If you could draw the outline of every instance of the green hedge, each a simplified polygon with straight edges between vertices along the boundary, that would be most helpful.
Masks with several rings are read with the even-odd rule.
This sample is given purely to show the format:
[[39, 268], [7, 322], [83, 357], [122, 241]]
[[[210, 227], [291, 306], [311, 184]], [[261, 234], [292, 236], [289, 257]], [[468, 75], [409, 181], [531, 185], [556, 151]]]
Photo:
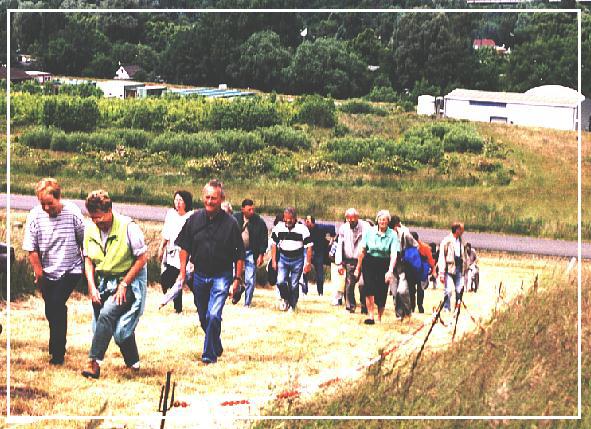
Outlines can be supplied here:
[[213, 155], [221, 151], [222, 148], [218, 140], [214, 137], [213, 133], [208, 132], [192, 133], [167, 133], [159, 135], [149, 143], [148, 148], [150, 152], [167, 152], [174, 155], [179, 155], [187, 157], [200, 157]]
[[311, 143], [309, 137], [303, 132], [286, 126], [279, 125], [271, 127], [257, 129], [266, 145], [292, 150], [311, 149]]
[[387, 116], [388, 113], [386, 109], [374, 106], [367, 102], [359, 100], [354, 100], [345, 103], [339, 106], [339, 110], [346, 113], [353, 114], [373, 114], [381, 116]]
[[93, 98], [67, 97], [46, 97], [43, 105], [42, 118], [42, 124], [46, 126], [54, 126], [65, 131], [90, 131], [95, 128], [100, 118], [100, 114], [96, 100]]
[[252, 98], [229, 100], [213, 100], [204, 120], [204, 127], [211, 130], [238, 129], [250, 131], [260, 127], [269, 127], [281, 123], [281, 117], [275, 104], [270, 101], [259, 98]]

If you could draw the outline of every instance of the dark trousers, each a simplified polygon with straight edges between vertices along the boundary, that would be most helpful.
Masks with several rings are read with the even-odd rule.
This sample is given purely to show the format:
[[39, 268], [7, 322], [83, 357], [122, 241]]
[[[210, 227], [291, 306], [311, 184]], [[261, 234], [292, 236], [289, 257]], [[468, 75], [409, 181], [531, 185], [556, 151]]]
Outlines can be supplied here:
[[[355, 288], [359, 280], [355, 276], [355, 271], [357, 263], [357, 260], [353, 259], [344, 260], [344, 265], [346, 273], [345, 285], [347, 308], [352, 309], [356, 309]], [[360, 304], [362, 309], [366, 308], [365, 296], [364, 287], [360, 282], [359, 286], [360, 300]]]
[[45, 303], [45, 315], [48, 321], [50, 330], [49, 341], [49, 353], [57, 358], [61, 358], [65, 355], [66, 347], [67, 321], [67, 308], [66, 303], [71, 293], [82, 277], [82, 274], [76, 274], [66, 273], [60, 279], [53, 281], [44, 277], [40, 285], [41, 292]]
[[363, 261], [362, 270], [364, 281], [365, 297], [374, 296], [375, 303], [378, 308], [385, 308], [388, 286], [385, 282], [385, 275], [389, 267], [389, 258], [378, 258], [370, 255], [366, 255]]
[[[163, 293], [166, 293], [167, 290], [173, 286], [180, 272], [178, 268], [165, 264], [166, 269], [161, 275], [160, 281]], [[177, 297], [173, 301], [175, 310], [178, 314], [182, 312], [182, 290]]]
[[424, 295], [424, 291], [421, 285], [419, 280], [412, 274], [409, 275], [407, 272], [407, 278], [409, 282], [410, 299], [411, 307], [413, 312], [415, 311], [415, 307], [418, 306], [419, 310], [423, 310]]

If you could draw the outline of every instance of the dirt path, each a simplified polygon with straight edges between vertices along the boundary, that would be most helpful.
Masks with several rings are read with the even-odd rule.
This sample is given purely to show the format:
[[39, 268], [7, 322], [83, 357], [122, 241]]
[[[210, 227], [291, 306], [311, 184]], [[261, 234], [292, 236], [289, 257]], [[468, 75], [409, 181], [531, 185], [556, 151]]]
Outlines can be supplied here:
[[[125, 419], [128, 427], [158, 427], [157, 408], [161, 385], [165, 382], [166, 370], [174, 370], [173, 379], [176, 383], [176, 399], [189, 403], [188, 408], [175, 408], [168, 414], [172, 417], [189, 418], [190, 422], [175, 421], [170, 427], [220, 426], [235, 427], [238, 422], [230, 419], [258, 415], [261, 406], [281, 392], [299, 389], [304, 396], [324, 381], [340, 377], [340, 385], [363, 375], [363, 370], [355, 371], [390, 346], [406, 342], [397, 355], [414, 355], [424, 340], [428, 327], [410, 339], [409, 334], [431, 319], [431, 314], [415, 314], [410, 323], [396, 322], [390, 296], [382, 323], [369, 327], [363, 324], [364, 315], [350, 315], [341, 307], [331, 307], [332, 284], [327, 284], [325, 296], [318, 297], [312, 284], [310, 294], [301, 298], [298, 312], [290, 314], [276, 310], [277, 297], [273, 289], [256, 289], [253, 309], [228, 304], [224, 311], [222, 338], [225, 350], [217, 365], [204, 366], [199, 362], [203, 341], [203, 332], [199, 329], [191, 292], [184, 292], [184, 313], [176, 316], [171, 306], [157, 310], [161, 294], [156, 287], [150, 289], [146, 308], [136, 332], [142, 361], [140, 376], [131, 375], [124, 366], [116, 345], [111, 344], [98, 381], [84, 379], [79, 373], [85, 363], [90, 341], [90, 305], [84, 295], [73, 296], [69, 302], [68, 353], [64, 367], [49, 367], [46, 349], [48, 331], [43, 312], [43, 303], [38, 295], [11, 305], [11, 388], [17, 390], [11, 396], [12, 414], [90, 416], [94, 415], [137, 416]], [[509, 302], [525, 286], [531, 286], [536, 274], [555, 269], [565, 270], [567, 260], [497, 255], [481, 255], [481, 290], [476, 294], [466, 294], [465, 300], [470, 313], [477, 318], [488, 318], [495, 305], [499, 282], [503, 280], [507, 293], [505, 299]], [[434, 329], [427, 349], [436, 350], [449, 345], [454, 327], [437, 324]], [[457, 337], [477, 328], [464, 311], [459, 319]], [[426, 291], [425, 309], [430, 310], [440, 302], [442, 289]], [[149, 417], [148, 421], [137, 420], [140, 416]], [[247, 404], [233, 404], [246, 399]], [[54, 427], [64, 427], [63, 421]], [[53, 427], [45, 422], [42, 427]]]

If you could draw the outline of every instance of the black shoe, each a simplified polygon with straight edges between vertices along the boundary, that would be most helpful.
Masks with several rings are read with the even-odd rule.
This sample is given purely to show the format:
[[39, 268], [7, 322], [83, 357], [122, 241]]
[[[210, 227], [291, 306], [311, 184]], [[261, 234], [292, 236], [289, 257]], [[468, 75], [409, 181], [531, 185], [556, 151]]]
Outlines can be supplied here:
[[346, 309], [348, 312], [353, 314], [354, 312], [355, 314], [355, 308], [353, 307], [349, 308], [346, 308]]
[[421, 306], [419, 306], [418, 309], [419, 313], [424, 313], [424, 308]]
[[367, 315], [368, 313], [368, 311], [366, 307], [362, 307], [361, 310], [361, 314], [363, 314]]
[[64, 363], [64, 356], [51, 356], [53, 357], [49, 360], [49, 364], [54, 365], [63, 365]]
[[240, 301], [241, 297], [245, 290], [245, 287], [241, 285], [239, 285], [239, 286], [233, 294], [232, 297], [232, 304], [236, 304]]
[[370, 325], [374, 325], [375, 323], [374, 319], [369, 319], [369, 318], [364, 321], [364, 324]]

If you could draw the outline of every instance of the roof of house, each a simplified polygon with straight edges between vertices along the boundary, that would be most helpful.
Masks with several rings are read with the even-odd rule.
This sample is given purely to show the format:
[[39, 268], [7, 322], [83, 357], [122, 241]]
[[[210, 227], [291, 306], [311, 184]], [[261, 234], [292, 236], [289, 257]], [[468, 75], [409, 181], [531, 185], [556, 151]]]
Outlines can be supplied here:
[[134, 78], [133, 77], [137, 72], [141, 70], [141, 68], [140, 66], [135, 64], [130, 64], [132, 65], [121, 65], [127, 73], [130, 78]]
[[491, 39], [474, 39], [473, 44], [474, 47], [480, 47], [484, 46], [495, 47], [496, 45], [495, 41]]
[[[32, 79], [32, 77], [30, 76], [23, 70], [11, 67], [10, 71], [10, 75], [11, 81], [15, 81], [26, 80]], [[0, 69], [0, 79], [6, 79], [7, 77], [7, 70], [6, 66], [1, 66]]]
[[490, 102], [513, 104], [545, 105], [556, 106], [576, 106], [584, 97], [574, 90], [566, 87], [555, 85], [548, 85], [539, 87], [533, 88], [524, 93], [506, 92], [495, 92], [474, 90], [462, 89], [456, 89], [445, 96], [445, 99], [450, 99], [471, 101]]

